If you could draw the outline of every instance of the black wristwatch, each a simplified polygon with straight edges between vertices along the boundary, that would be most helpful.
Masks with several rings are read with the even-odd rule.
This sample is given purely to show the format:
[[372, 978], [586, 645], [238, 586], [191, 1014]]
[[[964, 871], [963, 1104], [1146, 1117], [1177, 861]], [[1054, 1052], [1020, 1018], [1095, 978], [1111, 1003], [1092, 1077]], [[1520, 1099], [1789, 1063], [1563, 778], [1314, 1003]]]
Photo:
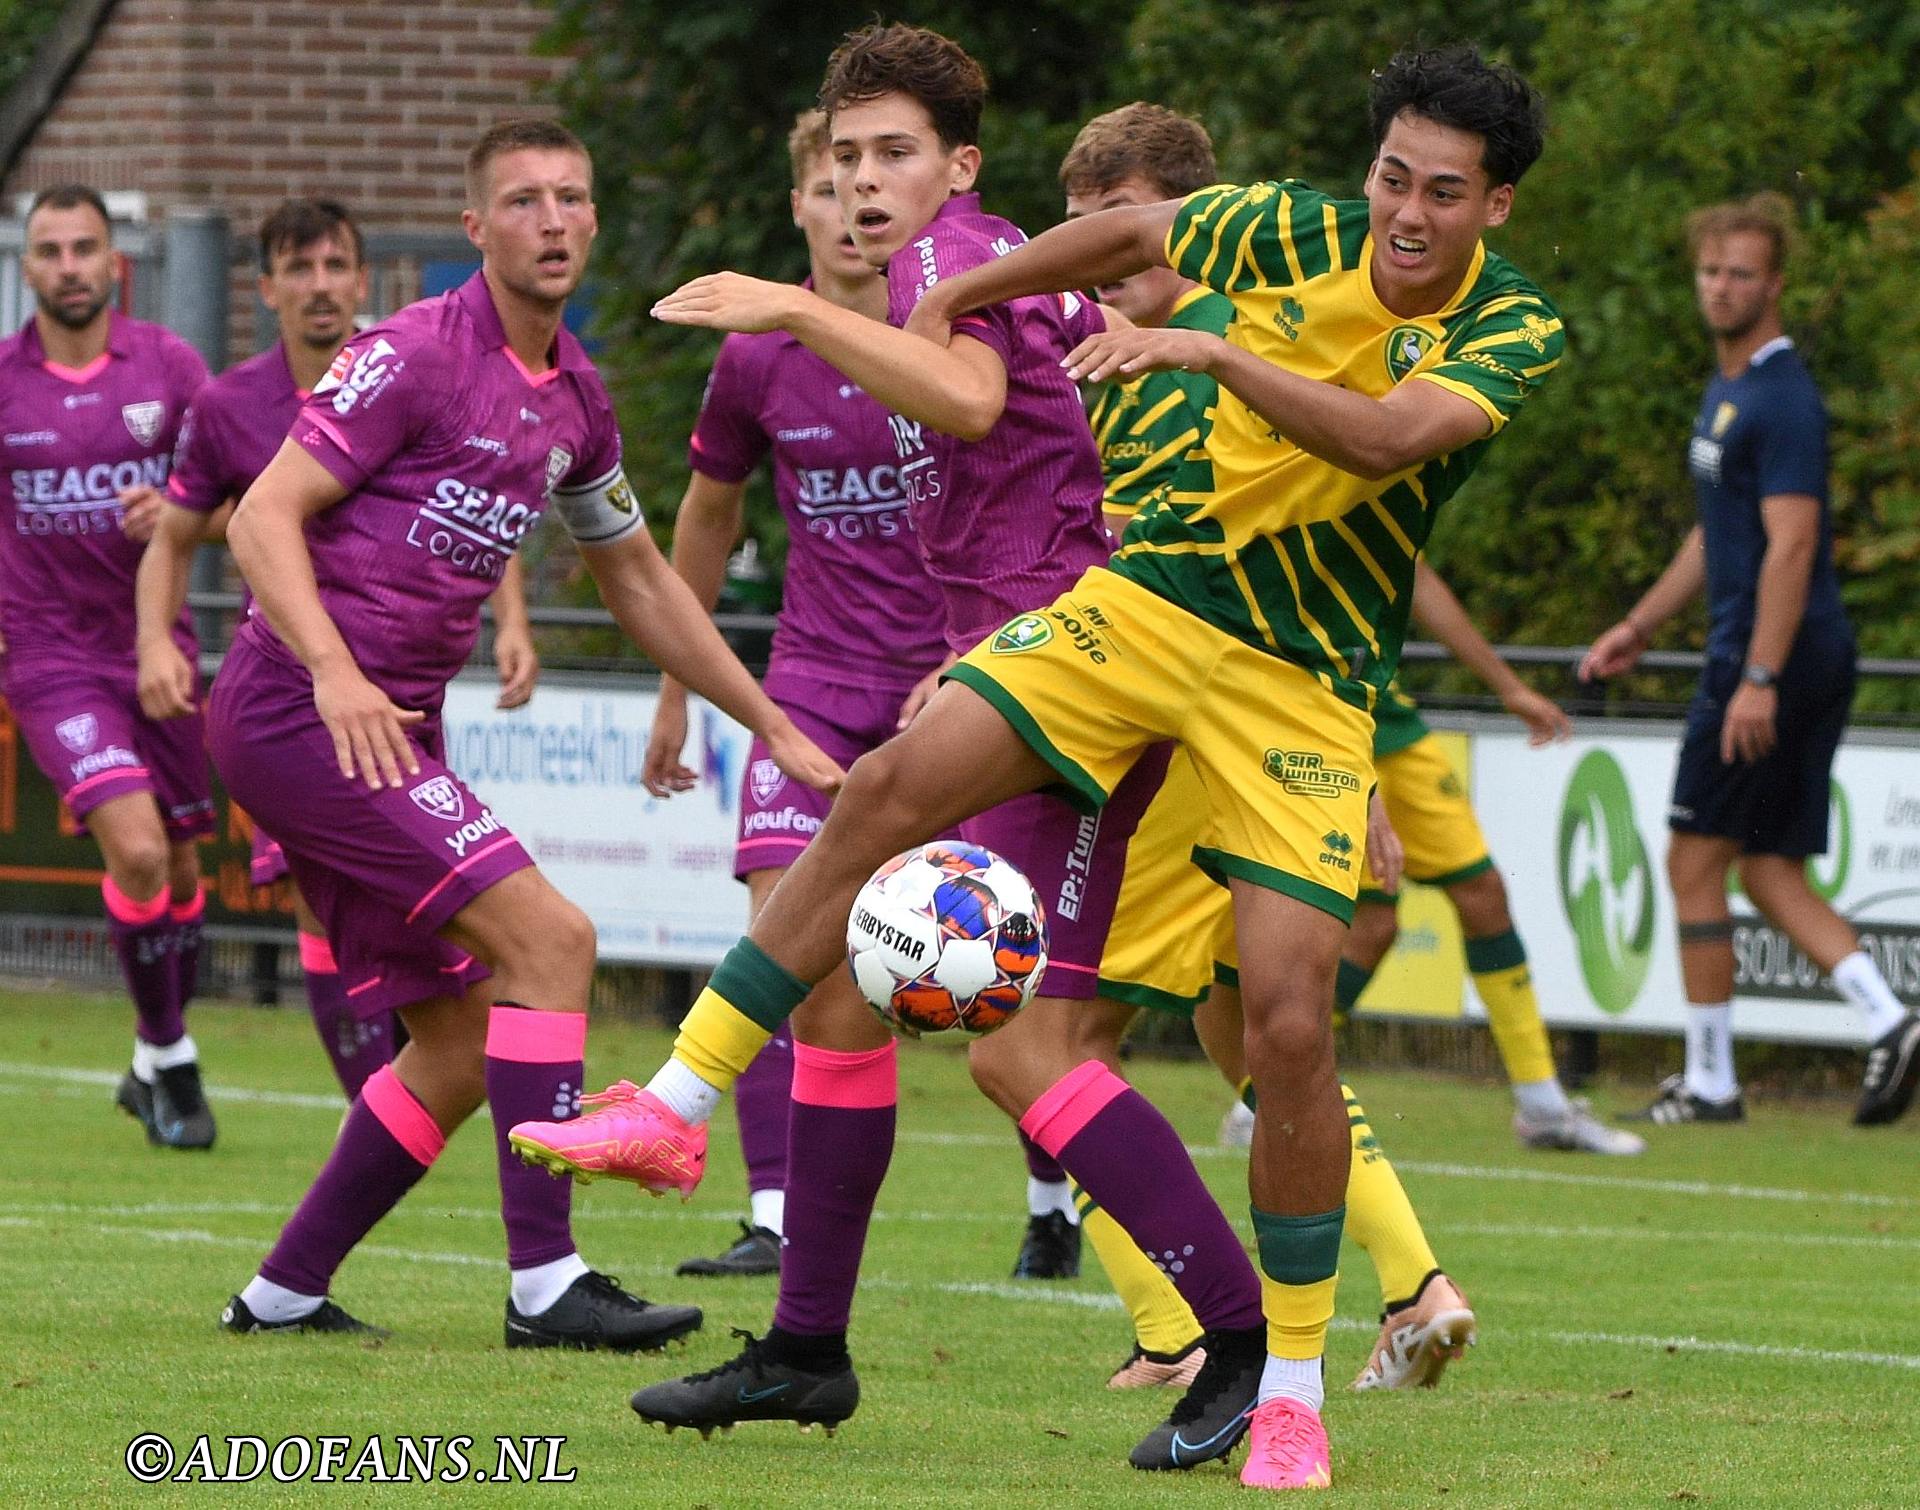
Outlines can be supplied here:
[[1749, 663], [1743, 667], [1741, 677], [1745, 683], [1762, 689], [1773, 688], [1777, 682], [1777, 672], [1757, 664]]

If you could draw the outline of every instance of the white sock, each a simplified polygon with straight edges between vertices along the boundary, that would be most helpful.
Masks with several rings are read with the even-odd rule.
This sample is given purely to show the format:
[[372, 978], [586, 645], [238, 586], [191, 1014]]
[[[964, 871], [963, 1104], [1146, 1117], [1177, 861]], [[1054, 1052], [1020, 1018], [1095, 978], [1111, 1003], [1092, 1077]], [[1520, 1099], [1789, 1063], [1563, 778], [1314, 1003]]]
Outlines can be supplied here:
[[1070, 1224], [1078, 1226], [1080, 1220], [1072, 1197], [1070, 1181], [1044, 1182], [1029, 1176], [1027, 1194], [1030, 1216], [1042, 1217], [1057, 1211], [1066, 1216]]
[[326, 1297], [305, 1295], [279, 1285], [256, 1275], [241, 1292], [241, 1300], [258, 1320], [271, 1323], [291, 1321], [311, 1314], [319, 1309]]
[[1324, 1406], [1324, 1372], [1322, 1359], [1299, 1360], [1285, 1359], [1269, 1354], [1266, 1359], [1258, 1391], [1258, 1403], [1263, 1404], [1272, 1399], [1285, 1396], [1301, 1403], [1318, 1413]]
[[152, 1049], [152, 1064], [155, 1071], [197, 1061], [197, 1047], [190, 1035], [184, 1034], [172, 1044]]
[[572, 1285], [579, 1277], [591, 1271], [577, 1252], [547, 1263], [511, 1271], [511, 1301], [522, 1316], [534, 1316], [548, 1310]]
[[1715, 1101], [1725, 1100], [1738, 1092], [1734, 1069], [1730, 1001], [1716, 1004], [1689, 1003], [1685, 1009], [1685, 1086], [1696, 1096]]
[[720, 1103], [723, 1093], [678, 1060], [670, 1058], [645, 1087], [685, 1121], [695, 1125], [706, 1123]]
[[1906, 1018], [1908, 1010], [1894, 994], [1869, 954], [1862, 950], [1857, 950], [1836, 964], [1830, 975], [1837, 991], [1864, 1014], [1869, 1040], [1878, 1040]]
[[156, 1071], [154, 1060], [156, 1049], [145, 1041], [135, 1037], [131, 1059], [131, 1069], [136, 1079], [145, 1084], [150, 1085], [154, 1082]]
[[784, 1188], [763, 1189], [750, 1192], [750, 1220], [753, 1227], [763, 1228], [777, 1235], [783, 1235], [784, 1203], [785, 1195]]
[[1572, 1106], [1558, 1078], [1550, 1077], [1543, 1080], [1528, 1082], [1513, 1082], [1512, 1089], [1516, 1105], [1521, 1112], [1531, 1119], [1542, 1121], [1556, 1121], [1571, 1114]]

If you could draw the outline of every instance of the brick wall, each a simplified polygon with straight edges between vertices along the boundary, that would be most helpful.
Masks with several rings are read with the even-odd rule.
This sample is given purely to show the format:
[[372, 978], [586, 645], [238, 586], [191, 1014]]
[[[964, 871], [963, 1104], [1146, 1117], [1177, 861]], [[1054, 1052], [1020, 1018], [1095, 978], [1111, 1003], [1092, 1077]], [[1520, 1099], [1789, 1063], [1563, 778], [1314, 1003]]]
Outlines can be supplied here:
[[227, 211], [234, 233], [232, 354], [254, 351], [251, 235], [266, 212], [288, 195], [322, 193], [345, 201], [367, 230], [457, 231], [463, 154], [478, 132], [505, 116], [547, 112], [540, 92], [566, 65], [530, 52], [548, 17], [534, 0], [120, 0], [58, 102], [0, 186], [8, 194], [75, 179], [106, 189], [144, 189], [157, 219], [173, 204], [215, 205]]

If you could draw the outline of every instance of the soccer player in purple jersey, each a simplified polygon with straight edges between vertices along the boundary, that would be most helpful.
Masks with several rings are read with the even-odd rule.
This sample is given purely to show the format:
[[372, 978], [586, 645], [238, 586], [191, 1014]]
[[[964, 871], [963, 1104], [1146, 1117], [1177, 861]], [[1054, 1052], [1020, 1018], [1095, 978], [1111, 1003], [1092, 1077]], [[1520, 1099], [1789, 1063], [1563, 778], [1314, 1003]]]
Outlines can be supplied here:
[[[969, 647], [1108, 553], [1100, 465], [1078, 392], [1062, 370], [1067, 348], [1104, 325], [1090, 301], [1051, 295], [987, 307], [938, 350], [896, 328], [934, 282], [995, 259], [1025, 238], [1012, 224], [984, 213], [973, 193], [985, 80], [977, 64], [952, 41], [919, 27], [874, 25], [850, 36], [832, 58], [820, 97], [829, 114], [839, 204], [868, 262], [888, 272], [890, 325], [882, 326], [804, 290], [726, 274], [696, 280], [660, 303], [660, 318], [732, 330], [787, 330], [889, 407], [919, 546], [942, 596], [950, 650]], [[1092, 995], [1125, 842], [1160, 774], [1146, 755], [1102, 817], [1082, 817], [1056, 796], [1031, 791], [964, 823], [961, 832], [1025, 869], [1047, 902], [1054, 961], [1033, 1005], [971, 1050], [975, 1081], [1152, 1253], [1161, 1254], [1209, 1334], [1209, 1362], [1171, 1422], [1135, 1449], [1141, 1467], [1183, 1466], [1229, 1451], [1241, 1433], [1264, 1345], [1258, 1283], [1245, 1253], [1168, 1123], [1135, 1090], [1076, 1052], [1079, 1009]], [[795, 1037], [819, 1053], [796, 1066], [784, 1260], [773, 1330], [719, 1370], [639, 1391], [633, 1408], [649, 1420], [706, 1427], [750, 1418], [836, 1423], [854, 1411], [859, 1391], [846, 1348], [847, 1321], [866, 1227], [891, 1153], [897, 1096], [894, 1042], [871, 1013], [856, 1006], [828, 1017], [809, 1003], [794, 1020]], [[676, 1138], [705, 1117], [768, 1035], [844, 957], [810, 952], [796, 976], [746, 939], [694, 1007], [669, 1066], [577, 1140], [564, 1125], [517, 1129], [514, 1138], [563, 1163], [597, 1139]], [[756, 991], [782, 1005], [751, 1019], [730, 1004]], [[780, 886], [765, 917], [796, 900], [791, 884]]]
[[[768, 457], [789, 540], [784, 597], [764, 686], [769, 696], [838, 761], [846, 765], [896, 732], [908, 697], [944, 663], [946, 647], [908, 516], [886, 410], [801, 342], [784, 332], [727, 336], [714, 365], [689, 449], [691, 477], [674, 527], [673, 566], [706, 604], [715, 602], [741, 522], [746, 478]], [[683, 1262], [680, 1274], [765, 1274], [779, 1270], [795, 1046], [784, 1031], [772, 1037], [734, 1088], [741, 1143], [750, 1181], [751, 1221], [723, 1255]], [[808, 243], [811, 288], [829, 302], [881, 322], [886, 317], [887, 285], [855, 248], [834, 192], [827, 120], [818, 110], [801, 113], [789, 138], [792, 217]], [[747, 886], [752, 916], [827, 816], [827, 797], [785, 778], [758, 741], [742, 774], [736, 874]], [[696, 774], [679, 763], [687, 729], [684, 688], [667, 678], [649, 744], [645, 779], [658, 796], [689, 788]], [[816, 997], [840, 996], [843, 1010], [864, 1011], [849, 973], [843, 969], [816, 987]]]
[[[211, 380], [195, 399], [182, 430], [164, 505], [140, 568], [138, 586], [141, 706], [151, 719], [186, 717], [196, 712], [196, 673], [165, 632], [183, 606], [193, 555], [204, 541], [222, 539], [231, 507], [274, 456], [304, 403], [354, 328], [355, 316], [367, 291], [361, 232], [341, 206], [327, 200], [293, 200], [272, 211], [260, 228], [260, 298], [275, 315], [281, 337], [272, 347]], [[347, 994], [362, 982], [341, 979], [337, 958], [317, 917], [295, 887], [291, 887], [304, 980], [317, 1033], [349, 1102], [395, 1051], [394, 995], [385, 984]], [[501, 707], [519, 706], [529, 698], [539, 670], [526, 612], [520, 562], [512, 558], [492, 599], [497, 627], [493, 651], [502, 677]], [[289, 874], [280, 845], [256, 826], [251, 876], [255, 885], [270, 885]]]
[[327, 1163], [258, 1272], [222, 1316], [230, 1330], [363, 1330], [327, 1293], [340, 1261], [425, 1173], [454, 1129], [486, 1100], [494, 1123], [511, 1278], [504, 1333], [508, 1347], [651, 1348], [699, 1326], [700, 1311], [639, 1301], [578, 1257], [570, 1230], [570, 1190], [514, 1159], [505, 1133], [528, 1115], [572, 1115], [579, 1096], [595, 936], [586, 916], [551, 887], [497, 816], [444, 764], [439, 718], [446, 686], [477, 638], [479, 610], [515, 549], [551, 502], [576, 540], [615, 618], [658, 663], [762, 735], [787, 775], [828, 787], [842, 774], [760, 691], [653, 545], [621, 468], [619, 435], [604, 384], [561, 320], [596, 233], [589, 155], [574, 136], [550, 121], [508, 121], [484, 134], [469, 155], [465, 229], [482, 256], [481, 271], [455, 292], [411, 306], [343, 347], [279, 451], [236, 508], [228, 541], [256, 599], [208, 700], [209, 747], [231, 793], [283, 843], [293, 876], [339, 950], [343, 973], [370, 983], [411, 979], [400, 1010], [410, 1042], [362, 1087]]
[[[120, 272], [104, 202], [91, 188], [72, 184], [38, 193], [27, 215], [23, 274], [38, 303], [33, 319], [0, 346], [0, 403], [8, 416], [0, 453], [10, 480], [0, 538], [0, 635], [4, 640], [4, 691], [35, 761], [101, 849], [106, 872], [102, 887], [111, 933], [137, 1014], [132, 1066], [117, 1088], [115, 1102], [142, 1123], [152, 1144], [178, 1148], [210, 1148], [217, 1133], [183, 1015], [196, 978], [204, 901], [194, 841], [212, 829], [211, 797], [200, 720], [155, 721], [143, 714], [137, 694], [134, 583], [141, 552], [159, 510], [176, 436], [189, 403], [206, 379], [206, 365], [187, 343], [161, 327], [124, 317], [110, 307]], [[190, 666], [198, 651], [186, 616], [177, 612], [163, 628]]]

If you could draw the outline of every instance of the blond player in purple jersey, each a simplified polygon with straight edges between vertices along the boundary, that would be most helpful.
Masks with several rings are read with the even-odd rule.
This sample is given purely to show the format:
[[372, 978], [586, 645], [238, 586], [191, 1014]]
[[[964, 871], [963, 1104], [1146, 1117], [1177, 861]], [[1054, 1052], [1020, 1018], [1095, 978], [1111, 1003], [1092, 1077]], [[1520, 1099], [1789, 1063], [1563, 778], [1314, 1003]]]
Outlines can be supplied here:
[[[38, 303], [32, 321], [0, 345], [0, 405], [6, 413], [0, 455], [9, 479], [0, 538], [0, 635], [4, 640], [4, 691], [35, 761], [100, 848], [107, 870], [101, 886], [112, 936], [137, 1014], [133, 1060], [114, 1098], [159, 1146], [205, 1149], [216, 1136], [183, 1012], [196, 980], [203, 901], [195, 841], [212, 829], [211, 796], [199, 719], [160, 723], [144, 715], [136, 691], [134, 582], [143, 544], [153, 528], [178, 430], [207, 369], [192, 347], [163, 328], [128, 318], [110, 308], [121, 271], [106, 207], [94, 189], [70, 184], [39, 193], [28, 212], [22, 272]], [[190, 666], [197, 651], [189, 621], [178, 611], [160, 629]]]
[[[674, 526], [674, 568], [709, 606], [718, 598], [728, 556], [741, 530], [746, 481], [765, 460], [789, 539], [783, 598], [763, 688], [833, 758], [846, 765], [895, 733], [913, 691], [945, 662], [946, 645], [910, 521], [886, 409], [795, 338], [775, 331], [726, 337], [713, 367], [689, 446], [690, 479]], [[734, 1089], [752, 1215], [738, 1240], [717, 1256], [688, 1259], [677, 1272], [691, 1275], [745, 1275], [778, 1272], [783, 1230], [794, 1045], [785, 1031], [772, 1037]], [[808, 243], [811, 289], [834, 304], [883, 321], [888, 288], [853, 243], [834, 192], [826, 117], [809, 110], [799, 116], [789, 138], [792, 218]], [[785, 778], [757, 740], [742, 773], [735, 875], [747, 885], [751, 917], [820, 827], [829, 809], [827, 796]], [[646, 755], [646, 781], [658, 796], [688, 789], [696, 774], [680, 762], [688, 726], [684, 688], [666, 680]], [[859, 1003], [851, 978], [842, 970], [816, 988]]]
[[[140, 567], [137, 586], [141, 704], [148, 717], [159, 720], [197, 715], [197, 676], [166, 631], [184, 604], [192, 558], [202, 542], [223, 539], [230, 510], [272, 458], [305, 402], [350, 334], [367, 289], [364, 245], [358, 228], [342, 206], [327, 200], [290, 200], [273, 210], [260, 227], [258, 295], [277, 320], [279, 341], [212, 380], [198, 393], [183, 425], [161, 513]], [[303, 976], [317, 1033], [348, 1101], [396, 1050], [395, 981], [348, 993], [363, 982], [344, 980], [323, 927], [295, 886], [291, 887]], [[520, 562], [511, 560], [491, 601], [497, 625], [493, 649], [502, 680], [501, 707], [520, 706], [530, 697], [539, 671], [525, 606]], [[289, 875], [281, 846], [256, 826], [250, 876], [256, 886], [271, 885]]]
[[[996, 259], [1026, 238], [1014, 225], [983, 212], [973, 191], [986, 80], [974, 60], [948, 39], [917, 27], [877, 25], [851, 35], [831, 60], [820, 98], [831, 119], [835, 189], [856, 243], [872, 266], [887, 270], [890, 325], [881, 325], [801, 289], [725, 274], [694, 281], [657, 306], [661, 319], [733, 330], [787, 330], [888, 406], [920, 551], [939, 590], [950, 650], [961, 652], [1107, 554], [1101, 467], [1078, 392], [1062, 370], [1067, 348], [1104, 325], [1090, 300], [1052, 295], [988, 307], [969, 320], [949, 348], [934, 348], [896, 328], [935, 282]], [[1221, 1362], [1134, 1453], [1140, 1467], [1186, 1466], [1229, 1451], [1245, 1426], [1220, 1380], [1257, 1362], [1263, 1346], [1258, 1279], [1171, 1127], [1135, 1090], [1075, 1053], [1079, 1012], [1093, 991], [1126, 841], [1159, 776], [1145, 753], [1102, 816], [1082, 816], [1056, 796], [1028, 793], [965, 822], [961, 832], [1025, 869], [1046, 901], [1054, 960], [1037, 1001], [998, 1033], [973, 1045], [975, 1080], [1148, 1251], [1163, 1255]], [[718, 1371], [641, 1390], [632, 1403], [641, 1416], [671, 1425], [722, 1426], [744, 1418], [836, 1422], [853, 1413], [860, 1394], [846, 1345], [850, 1306], [872, 1206], [891, 1155], [897, 1099], [895, 1047], [883, 1024], [857, 1003], [828, 1015], [814, 1002], [794, 1017], [795, 1038], [814, 1052], [796, 1065], [781, 1291], [771, 1332]], [[765, 1039], [842, 960], [808, 956], [803, 980], [744, 939], [701, 1000], [778, 1002], [751, 1019], [729, 1007], [732, 1025], [662, 1071], [644, 1093], [631, 1088], [577, 1138], [562, 1124], [515, 1129], [514, 1140], [563, 1163], [620, 1160], [635, 1138], [670, 1147], [703, 1147], [705, 1118]], [[1229, 1402], [1223, 1422], [1181, 1433], [1206, 1402]], [[797, 899], [786, 883], [769, 899], [767, 917]]]
[[[485, 1100], [494, 1124], [511, 1276], [504, 1331], [507, 1347], [653, 1348], [700, 1325], [698, 1309], [647, 1304], [584, 1264], [570, 1234], [570, 1190], [513, 1159], [505, 1130], [530, 1114], [568, 1116], [578, 1107], [595, 935], [588, 919], [548, 884], [508, 829], [444, 763], [439, 723], [444, 691], [478, 637], [479, 612], [517, 546], [551, 504], [576, 540], [615, 618], [658, 663], [760, 734], [790, 777], [830, 788], [842, 774], [760, 691], [653, 545], [621, 468], [619, 436], [604, 384], [561, 320], [597, 231], [587, 151], [552, 121], [510, 121], [485, 133], [469, 155], [465, 230], [482, 255], [481, 271], [453, 293], [413, 305], [343, 346], [285, 443], [236, 508], [228, 541], [256, 599], [208, 700], [209, 747], [230, 792], [282, 842], [294, 878], [340, 951], [342, 971], [373, 983], [412, 978], [401, 1012], [410, 1042], [362, 1087], [326, 1164], [254, 1279], [228, 1303], [222, 1322], [233, 1331], [365, 1329], [327, 1296], [340, 1261], [425, 1173], [453, 1131]], [[492, 973], [484, 988], [466, 988], [464, 971], [476, 960]]]

